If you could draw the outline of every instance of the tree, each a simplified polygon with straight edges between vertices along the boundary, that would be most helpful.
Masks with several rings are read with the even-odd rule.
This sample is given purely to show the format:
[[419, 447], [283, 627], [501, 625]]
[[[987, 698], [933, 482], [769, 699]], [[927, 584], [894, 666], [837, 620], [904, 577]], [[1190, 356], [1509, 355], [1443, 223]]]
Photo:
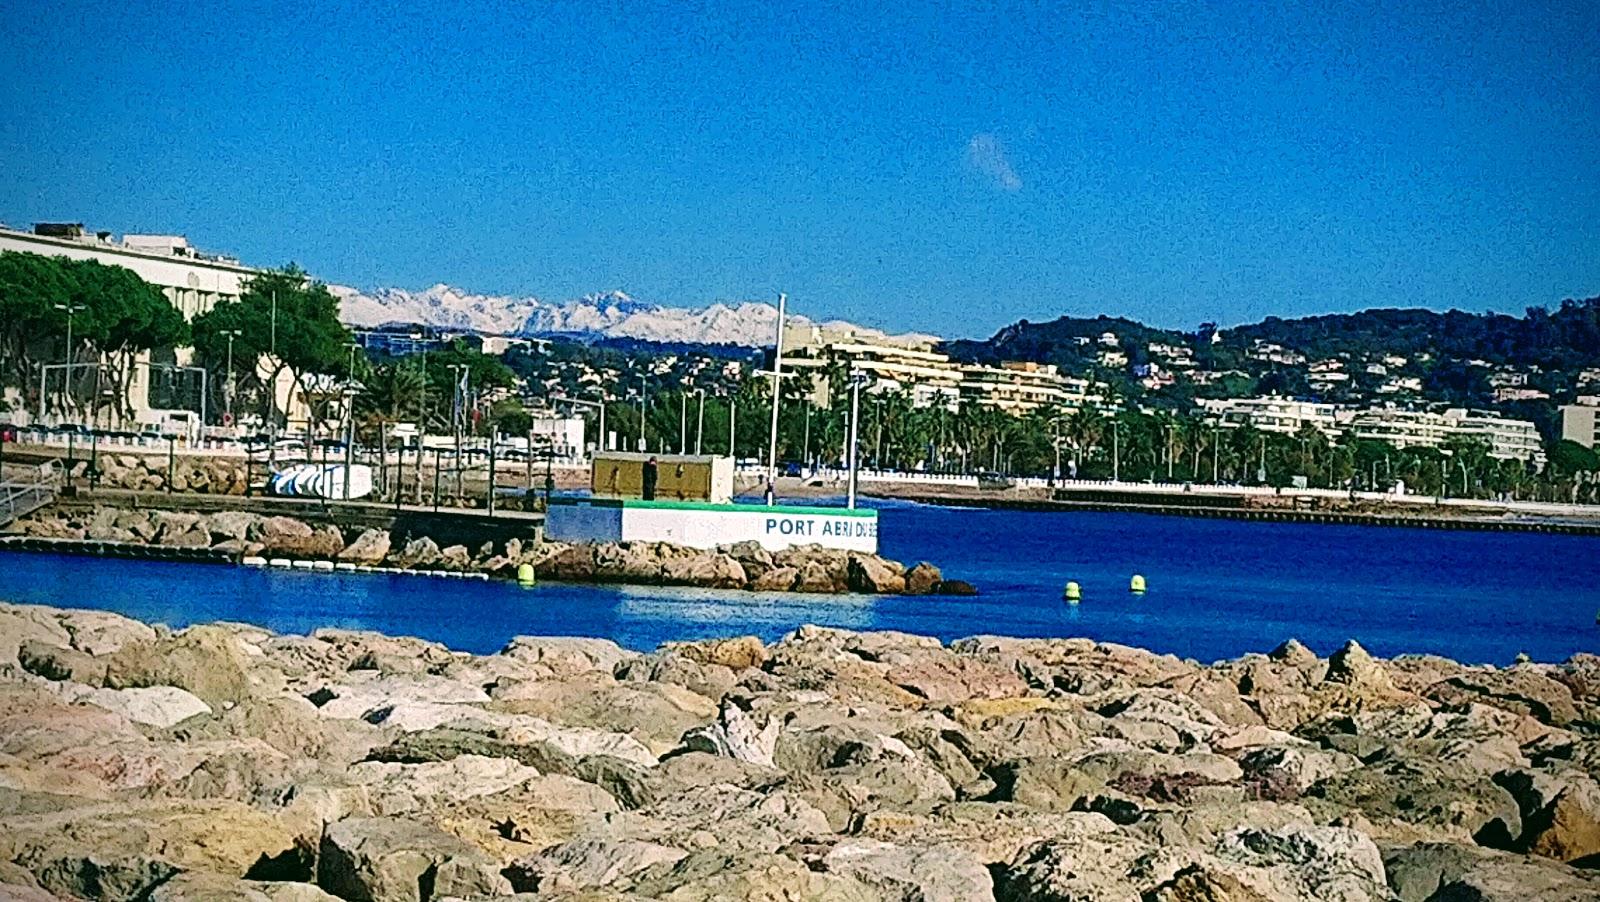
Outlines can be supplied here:
[[1593, 473], [1600, 470], [1600, 454], [1572, 440], [1562, 439], [1549, 447], [1547, 468], [1551, 475], [1557, 477], [1571, 477], [1581, 473]]
[[338, 301], [323, 283], [313, 280], [292, 263], [282, 269], [263, 272], [248, 281], [239, 300], [222, 302], [195, 319], [192, 325], [195, 348], [214, 370], [227, 355], [229, 332], [237, 332], [233, 342], [234, 361], [246, 361], [248, 380], [258, 392], [263, 420], [280, 420], [283, 414], [278, 408], [277, 391], [272, 390], [284, 372], [289, 373], [295, 391], [305, 397], [309, 375], [341, 376], [348, 367], [350, 335], [338, 319]]
[[[0, 254], [0, 356], [5, 360], [0, 382], [11, 381], [22, 387], [31, 405], [46, 387], [35, 381], [40, 363], [68, 359], [93, 365], [95, 386], [109, 388], [116, 419], [131, 414], [128, 398], [135, 357], [143, 352], [186, 344], [189, 332], [181, 316], [160, 291], [127, 268], [28, 253], [4, 252]], [[83, 371], [74, 373], [76, 395], [62, 395], [73, 406], [82, 394]], [[90, 393], [90, 413], [101, 404], [102, 394], [98, 389]], [[66, 348], [70, 310], [72, 348]]]

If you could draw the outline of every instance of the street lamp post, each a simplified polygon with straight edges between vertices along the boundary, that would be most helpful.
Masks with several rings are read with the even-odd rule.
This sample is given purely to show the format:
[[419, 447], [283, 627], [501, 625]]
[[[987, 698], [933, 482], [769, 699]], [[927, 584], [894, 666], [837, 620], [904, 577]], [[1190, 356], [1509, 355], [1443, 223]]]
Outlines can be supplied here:
[[847, 508], [856, 508], [859, 456], [859, 395], [861, 386], [865, 381], [865, 376], [856, 372], [851, 379], [851, 402], [849, 428]]
[[73, 346], [72, 339], [74, 318], [76, 314], [87, 308], [81, 304], [55, 304], [54, 309], [65, 312], [67, 321], [65, 353], [66, 367], [64, 379], [64, 393], [70, 403], [71, 397], [71, 380], [73, 365]]
[[810, 469], [810, 463], [811, 459], [810, 450], [810, 436], [812, 409], [813, 404], [808, 400], [805, 405], [804, 435], [803, 444], [803, 460], [808, 472]]
[[226, 377], [225, 406], [226, 416], [229, 426], [233, 425], [232, 403], [235, 390], [234, 382], [233, 351], [235, 339], [242, 335], [242, 330], [225, 330], [221, 333], [227, 338], [226, 366], [227, 378]]
[[454, 461], [457, 504], [461, 502], [464, 497], [464, 487], [462, 467], [462, 448], [464, 424], [466, 413], [466, 397], [469, 368], [466, 364], [451, 364], [447, 366], [455, 373], [455, 384], [452, 408], [452, 422], [454, 442]]
[[778, 432], [782, 377], [782, 363], [786, 294], [780, 293], [779, 298], [773, 365], [771, 374], [772, 380], [772, 405], [768, 459], [768, 486], [773, 485], [777, 474], [777, 458]]
[[698, 457], [702, 452], [702, 446], [705, 404], [705, 389], [702, 387], [695, 390], [698, 396], [697, 426], [695, 452]]
[[687, 423], [687, 393], [680, 392], [680, 433], [679, 454], [687, 454], [687, 447], [686, 443], [687, 435], [686, 431]]
[[650, 377], [641, 375], [638, 379], [638, 443], [634, 446], [634, 450], [641, 454], [645, 449], [645, 392], [650, 389]]
[[1113, 482], [1120, 482], [1120, 422], [1113, 416]]

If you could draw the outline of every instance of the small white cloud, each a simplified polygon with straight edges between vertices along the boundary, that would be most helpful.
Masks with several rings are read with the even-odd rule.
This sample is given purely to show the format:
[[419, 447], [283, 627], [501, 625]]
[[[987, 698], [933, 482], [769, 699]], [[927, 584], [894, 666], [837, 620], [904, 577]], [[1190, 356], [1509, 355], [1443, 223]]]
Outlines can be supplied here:
[[1021, 189], [1023, 183], [1007, 156], [1004, 146], [998, 137], [991, 133], [976, 133], [968, 142], [966, 154], [967, 164], [992, 182], [995, 187], [1007, 192], [1015, 192]]

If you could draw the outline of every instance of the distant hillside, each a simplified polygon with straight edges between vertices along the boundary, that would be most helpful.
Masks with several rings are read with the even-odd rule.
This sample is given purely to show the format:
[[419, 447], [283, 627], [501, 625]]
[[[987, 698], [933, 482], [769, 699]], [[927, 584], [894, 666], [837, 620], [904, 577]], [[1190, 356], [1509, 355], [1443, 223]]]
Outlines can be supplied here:
[[1119, 347], [1134, 352], [1133, 361], [1138, 362], [1150, 342], [1188, 344], [1193, 337], [1180, 332], [1151, 328], [1130, 319], [1102, 316], [1092, 318], [1062, 317], [1046, 323], [1034, 323], [1024, 320], [1003, 328], [987, 340], [961, 340], [946, 342], [942, 348], [957, 359], [989, 363], [1004, 360], [1021, 360], [1055, 364], [1068, 371], [1078, 371], [1094, 364], [1101, 336], [1108, 332], [1115, 334]]
[[1553, 312], [1540, 307], [1530, 308], [1520, 317], [1494, 313], [1478, 314], [1455, 311], [1442, 313], [1420, 309], [1374, 309], [1351, 314], [1336, 314], [1288, 320], [1270, 317], [1260, 323], [1236, 327], [1224, 333], [1223, 344], [1246, 348], [1258, 340], [1296, 349], [1313, 358], [1376, 352], [1410, 356], [1426, 353], [1443, 359], [1464, 360], [1480, 359], [1500, 366], [1569, 370], [1600, 365], [1600, 297], [1584, 300], [1566, 300]]
[[[1278, 344], [1314, 359], [1347, 355], [1354, 357], [1388, 354], [1410, 357], [1425, 355], [1446, 360], [1482, 360], [1499, 366], [1569, 370], [1600, 366], [1600, 297], [1565, 301], [1554, 311], [1532, 307], [1521, 317], [1493, 313], [1439, 312], [1422, 309], [1379, 309], [1295, 319], [1268, 318], [1258, 323], [1224, 329], [1219, 344], [1225, 348], [1247, 349], [1259, 342]], [[1092, 363], [1100, 334], [1114, 332], [1121, 347], [1145, 347], [1151, 342], [1197, 345], [1196, 334], [1151, 328], [1132, 320], [1102, 316], [1094, 318], [1064, 317], [1045, 323], [1020, 322], [1004, 328], [987, 340], [948, 341], [944, 348], [958, 358], [976, 360], [1016, 359], [1080, 366]]]

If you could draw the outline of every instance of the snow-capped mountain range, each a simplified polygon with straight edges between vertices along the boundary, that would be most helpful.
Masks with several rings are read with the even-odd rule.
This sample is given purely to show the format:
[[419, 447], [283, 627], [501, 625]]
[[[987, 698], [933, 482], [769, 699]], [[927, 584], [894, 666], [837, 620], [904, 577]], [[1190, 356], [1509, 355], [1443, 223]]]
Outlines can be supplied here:
[[[329, 286], [340, 302], [341, 319], [349, 326], [372, 327], [390, 323], [416, 323], [483, 334], [535, 337], [562, 336], [627, 338], [661, 342], [734, 345], [757, 347], [771, 345], [778, 313], [774, 304], [758, 302], [714, 303], [699, 309], [669, 307], [637, 300], [617, 290], [563, 302], [551, 302], [532, 297], [477, 295], [441, 283], [421, 291], [387, 288], [366, 292], [342, 286]], [[881, 331], [840, 321], [816, 322], [802, 316], [790, 315], [790, 328], [815, 326], [827, 332], [852, 333], [862, 338], [892, 338], [905, 341], [936, 341], [936, 337], [914, 334], [892, 337]]]

